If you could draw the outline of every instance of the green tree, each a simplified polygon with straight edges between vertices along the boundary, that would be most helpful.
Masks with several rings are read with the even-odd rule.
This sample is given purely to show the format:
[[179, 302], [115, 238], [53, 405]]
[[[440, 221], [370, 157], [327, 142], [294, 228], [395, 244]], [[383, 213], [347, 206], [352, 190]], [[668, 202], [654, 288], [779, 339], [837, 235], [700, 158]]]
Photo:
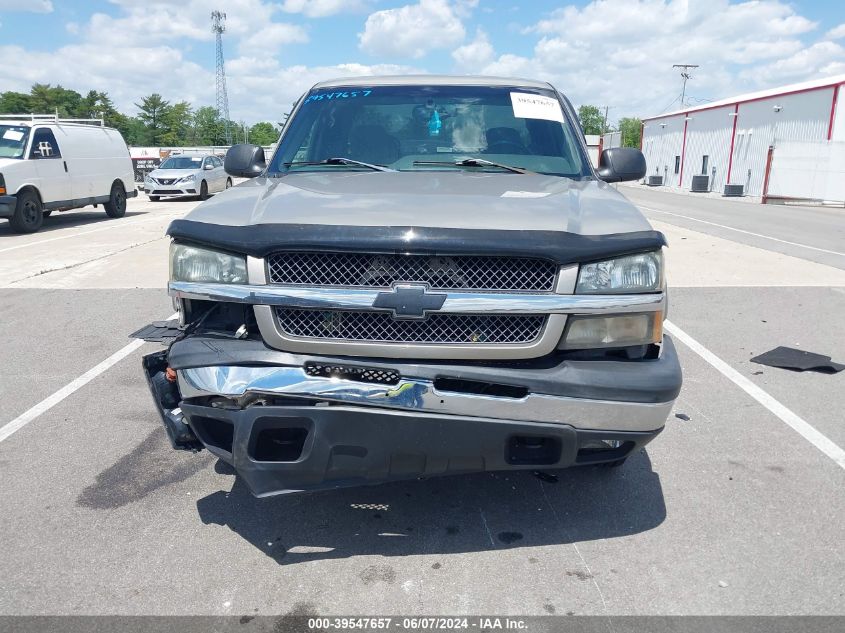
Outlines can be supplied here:
[[83, 106], [83, 98], [78, 92], [64, 88], [60, 85], [54, 86], [36, 83], [31, 87], [30, 96], [31, 112], [39, 114], [48, 114], [57, 113], [63, 117], [77, 117]]
[[140, 104], [136, 102], [135, 106], [139, 109], [138, 118], [144, 126], [144, 140], [145, 144], [154, 145], [160, 145], [164, 144], [163, 139], [169, 130], [167, 121], [171, 108], [170, 103], [163, 99], [161, 95], [157, 93], [152, 94], [143, 98]]
[[640, 139], [642, 128], [642, 123], [641, 119], [634, 117], [626, 117], [619, 120], [618, 126], [621, 133], [621, 143], [623, 147], [627, 147], [640, 148]]
[[605, 125], [604, 118], [598, 107], [591, 105], [583, 105], [578, 108], [578, 117], [585, 134], [588, 135], [597, 135], [602, 134], [607, 131]]
[[146, 130], [144, 125], [137, 117], [124, 117], [124, 122], [123, 127], [118, 127], [127, 144], [131, 146], [142, 146], [147, 144], [146, 139]]
[[265, 146], [273, 144], [278, 140], [280, 132], [272, 123], [264, 121], [254, 124], [249, 131], [249, 141], [255, 144]]
[[192, 133], [193, 116], [191, 105], [184, 101], [180, 101], [168, 108], [164, 116], [164, 124], [166, 128], [166, 132], [162, 135], [162, 141], [163, 145], [174, 146], [189, 144]]
[[212, 145], [216, 144], [224, 139], [224, 128], [223, 123], [215, 107], [205, 106], [197, 109], [194, 114], [193, 121], [193, 131], [192, 142], [198, 145]]
[[30, 95], [12, 91], [0, 93], [0, 113], [7, 114], [15, 114], [28, 113], [32, 112], [31, 101]]

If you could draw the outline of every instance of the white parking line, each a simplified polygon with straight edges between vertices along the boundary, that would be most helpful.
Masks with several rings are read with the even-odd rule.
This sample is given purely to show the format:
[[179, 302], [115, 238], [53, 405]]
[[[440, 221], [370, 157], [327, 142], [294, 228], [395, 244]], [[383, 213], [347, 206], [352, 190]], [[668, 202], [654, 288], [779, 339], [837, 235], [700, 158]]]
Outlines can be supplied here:
[[663, 323], [665, 330], [688, 347], [703, 359], [799, 434], [830, 458], [845, 470], [845, 451], [831, 440], [768, 393], [756, 385], [746, 377], [730, 366], [673, 323], [667, 320]]
[[181, 215], [177, 211], [165, 214], [160, 214], [153, 217], [145, 218], [141, 218], [133, 221], [121, 222], [116, 223], [112, 220], [108, 225], [89, 230], [59, 236], [22, 244], [0, 249], [0, 253], [3, 253], [28, 247], [35, 246], [56, 241], [113, 229], [118, 228], [122, 228], [152, 221], [174, 215]]
[[[145, 344], [143, 340], [137, 339], [131, 342], [104, 360], [46, 398], [10, 422], [0, 427], [0, 443], [32, 421], [109, 369], [124, 358]], [[175, 313], [166, 320], [172, 319], [179, 315]]]
[[803, 248], [819, 252], [845, 257], [845, 253], [820, 248], [777, 238], [725, 225], [712, 222], [689, 216], [670, 212], [642, 205], [636, 205], [640, 208], [645, 210], [668, 215], [737, 232], [769, 240]]

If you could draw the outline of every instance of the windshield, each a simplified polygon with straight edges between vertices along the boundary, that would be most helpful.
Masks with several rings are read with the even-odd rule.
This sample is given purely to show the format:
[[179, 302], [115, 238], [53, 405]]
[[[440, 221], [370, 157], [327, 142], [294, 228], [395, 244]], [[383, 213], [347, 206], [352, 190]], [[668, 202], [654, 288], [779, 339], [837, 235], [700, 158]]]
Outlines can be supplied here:
[[273, 158], [268, 172], [354, 170], [367, 167], [347, 163], [313, 164], [341, 157], [404, 171], [459, 169], [506, 172], [502, 167], [479, 162], [454, 165], [469, 156], [536, 172], [569, 177], [580, 177], [588, 174], [573, 128], [553, 91], [520, 87], [452, 86], [390, 86], [367, 88], [337, 88], [315, 90], [306, 95], [288, 127]]
[[29, 128], [25, 126], [0, 125], [0, 158], [12, 158], [19, 159], [23, 158], [29, 132]]
[[167, 159], [160, 164], [159, 169], [199, 169], [201, 166], [203, 158], [202, 156], [175, 156]]

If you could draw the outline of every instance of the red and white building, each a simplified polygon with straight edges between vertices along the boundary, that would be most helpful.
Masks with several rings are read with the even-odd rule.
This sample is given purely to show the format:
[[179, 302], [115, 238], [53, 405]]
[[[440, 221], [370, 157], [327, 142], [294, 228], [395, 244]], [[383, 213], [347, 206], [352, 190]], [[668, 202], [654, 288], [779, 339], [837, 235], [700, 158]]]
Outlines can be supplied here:
[[845, 74], [738, 96], [643, 119], [642, 149], [648, 165], [647, 177], [660, 176], [664, 186], [690, 191], [694, 175], [708, 176], [707, 186], [710, 191], [722, 193], [726, 184], [743, 185], [743, 194], [758, 197], [803, 198], [844, 200], [845, 176]]

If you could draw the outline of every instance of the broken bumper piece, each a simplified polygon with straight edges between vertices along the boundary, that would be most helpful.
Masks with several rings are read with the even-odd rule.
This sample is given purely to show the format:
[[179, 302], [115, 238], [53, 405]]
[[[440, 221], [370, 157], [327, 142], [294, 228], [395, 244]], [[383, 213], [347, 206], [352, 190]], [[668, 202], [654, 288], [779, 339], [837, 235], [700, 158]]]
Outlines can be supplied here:
[[[673, 346], [668, 339], [660, 359], [647, 362], [565, 362], [556, 367], [521, 369], [474, 365], [406, 364], [376, 360], [306, 357], [273, 351], [253, 342], [190, 337], [174, 344], [169, 351], [146, 356], [143, 363], [156, 404], [174, 447], [191, 450], [203, 447], [234, 467], [256, 496], [262, 496], [449, 474], [517, 469], [554, 468], [619, 461], [652, 440], [662, 429], [680, 386], [680, 370]], [[174, 368], [179, 381], [168, 381], [164, 370]], [[601, 366], [606, 385], [593, 373]]]

